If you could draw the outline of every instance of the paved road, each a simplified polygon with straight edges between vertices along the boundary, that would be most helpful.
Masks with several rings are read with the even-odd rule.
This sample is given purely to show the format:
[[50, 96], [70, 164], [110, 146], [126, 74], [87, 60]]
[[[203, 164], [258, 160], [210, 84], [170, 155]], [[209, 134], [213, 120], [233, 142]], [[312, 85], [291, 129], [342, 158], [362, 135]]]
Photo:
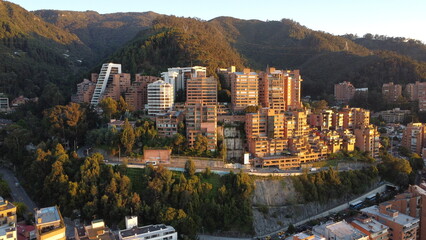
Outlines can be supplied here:
[[[35, 204], [27, 194], [25, 190], [23, 189], [18, 180], [15, 176], [12, 171], [3, 167], [0, 167], [0, 173], [5, 181], [7, 182], [11, 190], [11, 195], [14, 201], [17, 202], [22, 202], [27, 206], [29, 211], [33, 212], [35, 208], [37, 208], [36, 204]], [[16, 183], [18, 183], [18, 187], [17, 185]]]

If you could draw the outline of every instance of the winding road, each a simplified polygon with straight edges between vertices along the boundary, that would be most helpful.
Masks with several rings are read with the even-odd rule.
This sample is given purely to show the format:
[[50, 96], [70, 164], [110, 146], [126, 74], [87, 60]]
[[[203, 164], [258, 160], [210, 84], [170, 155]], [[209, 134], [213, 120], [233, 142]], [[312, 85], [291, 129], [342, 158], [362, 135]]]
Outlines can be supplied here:
[[12, 171], [3, 167], [0, 167], [0, 175], [2, 175], [2, 177], [8, 184], [10, 188], [12, 197], [15, 202], [22, 202], [27, 206], [29, 211], [34, 212], [34, 209], [38, 207], [37, 206], [27, 194], [25, 190], [24, 190]]

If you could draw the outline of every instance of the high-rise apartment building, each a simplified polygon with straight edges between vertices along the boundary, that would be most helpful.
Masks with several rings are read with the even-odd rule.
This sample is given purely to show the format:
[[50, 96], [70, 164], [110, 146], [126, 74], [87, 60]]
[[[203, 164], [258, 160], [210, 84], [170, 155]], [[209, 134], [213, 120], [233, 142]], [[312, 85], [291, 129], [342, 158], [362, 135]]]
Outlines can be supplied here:
[[36, 211], [35, 216], [35, 220], [36, 234], [37, 240], [66, 240], [66, 229], [64, 221], [59, 210], [56, 206], [50, 207], [42, 208]]
[[198, 66], [192, 67], [182, 67], [168, 68], [168, 71], [161, 73], [161, 75], [164, 81], [173, 85], [174, 90], [174, 94], [176, 102], [181, 102], [186, 100], [185, 96], [187, 85], [188, 79], [198, 77], [206, 77], [206, 67]]
[[301, 97], [301, 82], [303, 81], [300, 74], [300, 70], [287, 70], [287, 76], [285, 84], [286, 88], [285, 89], [285, 95], [286, 99], [285, 99], [287, 107], [287, 110], [297, 110], [302, 108]]
[[112, 82], [113, 76], [116, 74], [120, 74], [121, 72], [121, 64], [110, 63], [107, 63], [103, 64], [99, 74], [98, 77], [95, 89], [91, 100], [91, 104], [94, 105], [98, 105], [106, 89], [108, 84]]
[[368, 151], [370, 156], [374, 158], [375, 158], [379, 157], [380, 137], [380, 135], [378, 131], [376, 126], [375, 126], [371, 124], [369, 125], [354, 129], [355, 139], [356, 137], [355, 146], [357, 147], [362, 151]]
[[286, 85], [287, 72], [280, 70], [275, 70], [275, 68], [268, 68], [266, 72], [260, 72], [259, 89], [259, 102], [262, 107], [266, 107], [272, 109], [283, 112], [287, 109], [287, 99], [285, 95]]
[[336, 100], [337, 101], [341, 103], [345, 103], [347, 104], [354, 96], [356, 91], [354, 86], [349, 82], [343, 81], [345, 82], [339, 83], [334, 85], [334, 96]]
[[187, 80], [186, 99], [186, 122], [187, 138], [190, 146], [192, 147], [198, 135], [203, 135], [207, 137], [208, 141], [208, 150], [215, 151], [217, 144], [217, 80], [212, 77], [195, 77]]
[[154, 115], [165, 112], [173, 107], [174, 100], [173, 91], [173, 86], [170, 84], [162, 80], [159, 80], [153, 83], [149, 84], [148, 85], [148, 105], [147, 107], [149, 116], [150, 115]]
[[426, 127], [421, 123], [409, 123], [403, 133], [403, 137], [402, 140], [401, 145], [405, 147], [409, 150], [414, 153], [421, 154], [424, 147], [426, 143]]
[[259, 103], [258, 89], [259, 85], [259, 77], [257, 73], [249, 71], [251, 70], [245, 68], [243, 72], [235, 72], [231, 74], [231, 97], [232, 107], [234, 111], [240, 111], [244, 110], [248, 106], [257, 106]]
[[368, 126], [370, 123], [370, 111], [365, 109], [359, 108], [350, 108], [346, 106], [337, 112], [343, 117], [343, 124], [342, 129], [352, 129], [364, 127]]
[[127, 90], [130, 86], [131, 78], [130, 74], [126, 73], [119, 73], [121, 74], [116, 74], [112, 75], [112, 80], [108, 83], [103, 95], [101, 99], [109, 98], [107, 97], [114, 99], [115, 101], [119, 101], [121, 94], [126, 92]]
[[398, 98], [402, 97], [402, 85], [398, 84], [395, 84], [392, 82], [388, 83], [383, 84], [382, 89], [382, 95], [385, 100], [389, 102], [395, 102], [399, 99]]

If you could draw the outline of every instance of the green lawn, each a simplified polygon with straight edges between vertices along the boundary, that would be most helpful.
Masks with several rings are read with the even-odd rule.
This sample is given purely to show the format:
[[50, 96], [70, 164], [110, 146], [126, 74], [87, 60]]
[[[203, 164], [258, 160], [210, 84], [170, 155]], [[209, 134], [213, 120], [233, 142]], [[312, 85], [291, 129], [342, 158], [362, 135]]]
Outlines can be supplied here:
[[142, 183], [140, 179], [140, 175], [141, 176], [144, 174], [145, 170], [140, 168], [127, 168], [127, 175], [130, 179], [131, 180], [132, 186], [133, 191], [140, 193], [142, 190]]

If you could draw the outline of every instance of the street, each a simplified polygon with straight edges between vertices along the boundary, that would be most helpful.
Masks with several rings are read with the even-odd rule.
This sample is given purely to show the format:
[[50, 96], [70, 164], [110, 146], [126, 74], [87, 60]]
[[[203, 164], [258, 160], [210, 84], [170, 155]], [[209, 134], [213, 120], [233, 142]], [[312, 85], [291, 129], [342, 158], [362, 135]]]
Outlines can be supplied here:
[[10, 188], [12, 197], [15, 202], [22, 202], [27, 206], [29, 211], [34, 212], [34, 209], [38, 207], [36, 205], [27, 194], [25, 190], [22, 187], [18, 180], [15, 176], [12, 171], [1, 166], [0, 171], [0, 175], [2, 175], [3, 179], [7, 182]]

